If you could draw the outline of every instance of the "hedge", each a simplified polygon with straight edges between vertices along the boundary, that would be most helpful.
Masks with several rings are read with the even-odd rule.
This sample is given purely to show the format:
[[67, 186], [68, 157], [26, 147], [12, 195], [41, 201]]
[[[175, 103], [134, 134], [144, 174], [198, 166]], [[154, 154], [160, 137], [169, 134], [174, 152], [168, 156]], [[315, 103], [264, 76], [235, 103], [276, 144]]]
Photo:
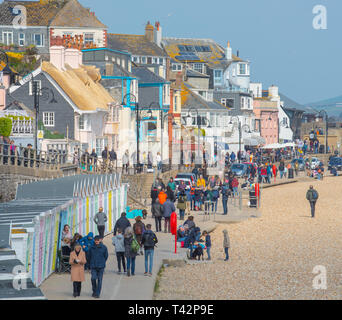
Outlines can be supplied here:
[[12, 129], [12, 121], [11, 119], [6, 117], [2, 117], [1, 119], [0, 117], [0, 136], [9, 137], [11, 133]]

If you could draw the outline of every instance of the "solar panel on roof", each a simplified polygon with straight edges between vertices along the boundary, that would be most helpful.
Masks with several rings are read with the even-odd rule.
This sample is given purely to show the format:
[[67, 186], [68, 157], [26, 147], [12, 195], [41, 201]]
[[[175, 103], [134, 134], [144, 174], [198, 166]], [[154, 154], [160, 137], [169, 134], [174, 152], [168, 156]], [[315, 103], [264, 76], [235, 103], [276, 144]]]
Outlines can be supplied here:
[[186, 51], [185, 46], [182, 45], [178, 45], [179, 50], [182, 51]]

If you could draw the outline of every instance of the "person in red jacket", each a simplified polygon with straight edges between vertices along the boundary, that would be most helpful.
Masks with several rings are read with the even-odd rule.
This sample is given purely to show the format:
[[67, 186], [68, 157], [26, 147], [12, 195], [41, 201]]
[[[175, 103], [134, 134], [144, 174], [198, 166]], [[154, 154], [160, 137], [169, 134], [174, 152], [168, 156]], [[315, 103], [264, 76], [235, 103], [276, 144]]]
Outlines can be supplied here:
[[234, 198], [236, 196], [238, 196], [238, 189], [239, 183], [238, 179], [234, 176], [233, 180], [232, 181], [233, 194]]
[[273, 164], [272, 169], [274, 180], [275, 181], [276, 181], [277, 173], [277, 168], [275, 164]]

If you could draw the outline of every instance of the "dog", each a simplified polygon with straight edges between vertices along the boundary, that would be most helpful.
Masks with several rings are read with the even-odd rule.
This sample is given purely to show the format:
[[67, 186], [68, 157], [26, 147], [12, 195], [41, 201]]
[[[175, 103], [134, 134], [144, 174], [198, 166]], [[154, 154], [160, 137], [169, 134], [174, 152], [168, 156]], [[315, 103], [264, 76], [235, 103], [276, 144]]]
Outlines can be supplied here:
[[194, 249], [192, 259], [196, 260], [197, 256], [198, 257], [198, 261], [200, 261], [201, 256], [202, 258], [202, 262], [204, 259], [204, 254], [203, 249], [199, 244], [198, 247]]

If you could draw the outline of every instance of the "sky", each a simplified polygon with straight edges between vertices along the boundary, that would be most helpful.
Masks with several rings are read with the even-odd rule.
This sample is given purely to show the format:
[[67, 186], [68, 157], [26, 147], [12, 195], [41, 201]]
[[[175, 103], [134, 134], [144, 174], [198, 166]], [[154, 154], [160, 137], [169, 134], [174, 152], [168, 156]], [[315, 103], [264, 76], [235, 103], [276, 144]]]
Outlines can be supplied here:
[[[105, 0], [79, 0], [84, 6], [92, 9], [100, 20], [109, 27], [111, 33], [143, 34], [146, 22], [150, 21], [154, 25], [155, 21], [160, 21], [164, 37], [179, 37], [210, 38], [224, 46], [230, 41], [234, 55], [238, 49], [241, 58], [251, 60], [251, 82], [263, 82], [263, 89], [267, 89], [271, 85], [278, 85], [281, 92], [299, 103], [309, 103], [342, 95], [341, 81], [342, 69], [342, 43], [341, 39], [342, 21], [342, 0], [209, 0], [133, 0], [127, 1]], [[327, 29], [317, 31], [313, 26], [313, 21], [318, 14], [313, 14], [313, 8], [318, 5], [325, 6], [327, 14]]]

